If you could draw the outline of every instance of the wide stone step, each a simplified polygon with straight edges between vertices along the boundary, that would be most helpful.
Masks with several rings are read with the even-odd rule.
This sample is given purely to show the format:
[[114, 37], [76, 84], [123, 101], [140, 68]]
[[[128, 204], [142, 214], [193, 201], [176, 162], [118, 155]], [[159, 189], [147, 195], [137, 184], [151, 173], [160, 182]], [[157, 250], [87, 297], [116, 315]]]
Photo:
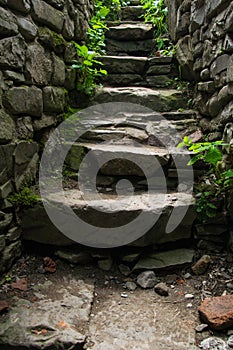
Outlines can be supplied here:
[[139, 86], [144, 87], [161, 88], [174, 87], [175, 83], [173, 79], [169, 78], [169, 76], [165, 75], [143, 76], [136, 74], [109, 74], [105, 76], [103, 76], [100, 80], [100, 82], [105, 86], [117, 87], [119, 86], [123, 87], [123, 86], [127, 87], [128, 86]]
[[122, 41], [131, 41], [153, 39], [154, 35], [154, 30], [152, 26], [153, 25], [141, 23], [131, 23], [133, 24], [125, 23], [121, 23], [121, 24], [117, 26], [109, 27], [109, 29], [106, 33], [106, 38], [115, 39], [113, 40]]
[[121, 8], [121, 18], [124, 22], [124, 20], [141, 21], [139, 20], [143, 21], [143, 17], [142, 16], [144, 11], [143, 10], [143, 6], [126, 6]]
[[145, 72], [148, 62], [148, 58], [146, 57], [124, 56], [103, 56], [98, 59], [103, 63], [104, 68], [109, 72], [107, 73], [122, 74], [134, 74], [143, 75]]
[[186, 102], [183, 95], [180, 91], [172, 89], [162, 89], [158, 90], [148, 88], [138, 87], [121, 87], [117, 88], [111, 87], [106, 87], [97, 89], [92, 104], [96, 104], [110, 102], [121, 102], [132, 103], [142, 105], [155, 111], [160, 112], [166, 112], [175, 111], [181, 108], [186, 108]]
[[[92, 232], [86, 234], [81, 224], [74, 227], [70, 224], [70, 233], [73, 240], [83, 243], [87, 240], [90, 244], [102, 247], [107, 247], [120, 246], [136, 241], [138, 245], [162, 244], [168, 242], [172, 242], [183, 239], [189, 239], [191, 236], [191, 227], [195, 218], [194, 207], [195, 200], [191, 194], [183, 193], [164, 194], [162, 193], [138, 194], [132, 195], [109, 195], [89, 193], [87, 200], [83, 193], [76, 190], [70, 190], [63, 193], [55, 193], [48, 195], [46, 199], [48, 207], [54, 208], [58, 208], [61, 228], [65, 228], [67, 224], [71, 223], [71, 218], [67, 212], [60, 209], [63, 208], [71, 208], [78, 217], [93, 227]], [[29, 208], [26, 215], [22, 218], [23, 235], [24, 239], [49, 244], [65, 245], [73, 243], [57, 229], [50, 221], [46, 214], [42, 204], [38, 203], [34, 208]], [[174, 229], [170, 233], [166, 233], [166, 229], [169, 219], [172, 220]], [[183, 218], [176, 217], [179, 222], [174, 223], [171, 215], [175, 214], [180, 215], [183, 213]], [[134, 224], [130, 224], [133, 220]]]
[[132, 40], [122, 41], [109, 38], [106, 38], [105, 42], [106, 44], [106, 52], [110, 55], [120, 55], [124, 56], [126, 55], [133, 56], [131, 55], [138, 56], [143, 56], [148, 55], [152, 52], [155, 47], [155, 43], [154, 39], [136, 40]]

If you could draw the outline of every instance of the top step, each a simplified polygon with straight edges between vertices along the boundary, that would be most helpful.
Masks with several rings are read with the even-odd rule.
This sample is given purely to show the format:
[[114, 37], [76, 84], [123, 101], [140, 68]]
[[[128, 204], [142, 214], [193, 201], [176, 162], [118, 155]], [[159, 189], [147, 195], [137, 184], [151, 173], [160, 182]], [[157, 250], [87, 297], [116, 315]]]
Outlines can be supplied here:
[[143, 7], [141, 6], [126, 6], [121, 8], [121, 20], [124, 21], [143, 21]]

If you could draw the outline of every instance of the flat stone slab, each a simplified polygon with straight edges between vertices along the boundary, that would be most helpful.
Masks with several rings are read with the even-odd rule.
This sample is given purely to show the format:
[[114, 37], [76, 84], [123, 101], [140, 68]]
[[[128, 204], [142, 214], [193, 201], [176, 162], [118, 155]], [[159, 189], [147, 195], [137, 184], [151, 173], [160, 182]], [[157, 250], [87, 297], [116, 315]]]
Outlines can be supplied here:
[[110, 73], [117, 74], [143, 74], [145, 70], [147, 61], [148, 61], [147, 57], [124, 56], [103, 56], [98, 59], [103, 63], [105, 69]]
[[142, 14], [143, 16], [144, 9], [143, 11], [143, 6], [126, 6], [121, 8], [121, 19], [124, 20], [128, 20], [137, 21], [142, 20], [143, 22]]
[[34, 293], [39, 300], [32, 303], [28, 300], [15, 298], [14, 304], [6, 316], [1, 322], [0, 327], [0, 346], [8, 349], [8, 345], [16, 348], [45, 349], [82, 349], [85, 342], [88, 326], [89, 316], [94, 296], [94, 283], [88, 283], [81, 280], [76, 280], [70, 276], [64, 276], [63, 284], [54, 290], [54, 284], [50, 281], [34, 286]]
[[138, 263], [134, 266], [134, 270], [154, 270], [175, 269], [180, 268], [188, 264], [191, 264], [194, 257], [194, 250], [190, 249], [178, 249], [174, 250], [161, 252], [156, 252], [152, 254], [148, 255], [148, 257], [140, 259]]
[[86, 350], [121, 350], [125, 349], [146, 350], [194, 350], [198, 349], [195, 345], [195, 338], [194, 325], [196, 321], [195, 314], [192, 310], [187, 311], [187, 307], [183, 306], [184, 314], [180, 315], [176, 304], [171, 303], [165, 304], [161, 298], [157, 296], [153, 290], [146, 290], [138, 289], [132, 293], [127, 292], [128, 297], [124, 299], [120, 297], [120, 292], [113, 289], [110, 293], [106, 293], [100, 304], [95, 304], [92, 313], [90, 324], [88, 340], [86, 346]]
[[[195, 201], [191, 194], [181, 193], [177, 193], [175, 203], [172, 195], [157, 193], [148, 194], [126, 195], [115, 195], [87, 192], [84, 198], [82, 192], [75, 190], [69, 190], [64, 193], [53, 193], [46, 197], [48, 204], [52, 208], [56, 207], [59, 211], [59, 218], [61, 221], [61, 227], [68, 225], [70, 230], [73, 232], [73, 225], [69, 226], [71, 221], [70, 214], [61, 209], [70, 207], [78, 217], [82, 220], [93, 226], [93, 230], [87, 238], [90, 242], [98, 241], [102, 242], [98, 247], [104, 247], [102, 240], [104, 236], [100, 236], [99, 232], [101, 228], [116, 228], [123, 227], [132, 221], [136, 220], [139, 214], [143, 215], [143, 220], [137, 219], [137, 236], [135, 238], [135, 224], [129, 227], [127, 233], [127, 238], [122, 244], [135, 241], [141, 233], [144, 246], [158, 243], [160, 241], [171, 242], [178, 239], [185, 238], [190, 238], [192, 221], [195, 219], [195, 213], [193, 207]], [[28, 208], [22, 215], [23, 238], [25, 239], [47, 244], [64, 245], [75, 244], [61, 233], [52, 223], [46, 214], [42, 204], [38, 203], [34, 208]], [[172, 210], [179, 215], [179, 212], [188, 209], [187, 214], [179, 224], [178, 228], [166, 235], [165, 230], [171, 214]], [[76, 222], [75, 233], [72, 237], [77, 242], [84, 239]], [[106, 230], [109, 239], [111, 239], [111, 246], [119, 244], [119, 239], [114, 234], [110, 237]]]
[[125, 102], [143, 105], [155, 111], [160, 112], [167, 112], [181, 108], [185, 108], [186, 104], [183, 97], [182, 93], [174, 89], [154, 89], [138, 87], [121, 87], [117, 88], [109, 87], [106, 87], [97, 89], [96, 94], [92, 102], [94, 104], [104, 103], [111, 102]]
[[199, 309], [199, 312], [202, 319], [207, 323], [208, 323], [211, 328], [215, 330], [221, 330], [225, 329], [232, 328], [233, 324], [233, 295], [225, 295], [223, 296], [216, 297], [210, 298], [206, 298], [202, 303]]
[[136, 40], [121, 41], [109, 38], [106, 38], [105, 42], [106, 44], [106, 51], [111, 55], [128, 55], [143, 56], [150, 54], [153, 50], [155, 46], [155, 42], [154, 39]]
[[[169, 151], [163, 148], [145, 145], [139, 146], [138, 143], [135, 147], [132, 140], [130, 140], [125, 142], [120, 140], [121, 144], [113, 143], [93, 144], [95, 143], [73, 143], [67, 163], [72, 169], [72, 158], [77, 154], [83, 153], [83, 155], [91, 151], [88, 164], [91, 170], [94, 161], [99, 164], [99, 168], [102, 174], [106, 175], [123, 176], [144, 176], [144, 174], [151, 175], [155, 174], [158, 170], [159, 166], [163, 166], [167, 165], [170, 159]], [[157, 161], [155, 163], [155, 157]]]
[[154, 34], [154, 31], [152, 25], [143, 23], [129, 24], [130, 23], [124, 24], [124, 23], [117, 26], [109, 27], [109, 31], [106, 32], [106, 37], [112, 39], [119, 41], [141, 40], [152, 39]]

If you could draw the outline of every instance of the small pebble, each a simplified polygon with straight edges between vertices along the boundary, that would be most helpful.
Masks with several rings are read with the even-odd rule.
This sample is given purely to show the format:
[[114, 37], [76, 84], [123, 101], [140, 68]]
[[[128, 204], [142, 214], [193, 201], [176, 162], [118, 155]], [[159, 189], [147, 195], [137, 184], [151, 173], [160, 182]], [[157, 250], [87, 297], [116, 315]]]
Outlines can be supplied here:
[[192, 308], [193, 307], [192, 303], [188, 303], [187, 306], [187, 308]]
[[183, 277], [185, 278], [183, 279], [188, 279], [192, 278], [192, 275], [190, 273], [186, 273]]
[[227, 342], [227, 345], [231, 348], [233, 348], [233, 336], [230, 336], [230, 337]]
[[194, 295], [192, 294], [185, 294], [185, 299], [193, 299], [194, 297]]
[[128, 281], [129, 282], [126, 282], [125, 286], [128, 290], [133, 291], [135, 291], [137, 287], [136, 283]]
[[200, 333], [207, 329], [208, 327], [208, 325], [206, 324], [201, 324], [199, 325], [195, 328], [196, 332]]
[[154, 289], [156, 293], [162, 296], [168, 296], [169, 294], [169, 289], [165, 283], [161, 282], [162, 283], [157, 283], [159, 284], [155, 285]]
[[122, 293], [121, 294], [122, 299], [123, 298], [127, 298], [128, 296], [128, 294], [124, 292]]
[[227, 283], [226, 286], [227, 288], [233, 290], [233, 283]]

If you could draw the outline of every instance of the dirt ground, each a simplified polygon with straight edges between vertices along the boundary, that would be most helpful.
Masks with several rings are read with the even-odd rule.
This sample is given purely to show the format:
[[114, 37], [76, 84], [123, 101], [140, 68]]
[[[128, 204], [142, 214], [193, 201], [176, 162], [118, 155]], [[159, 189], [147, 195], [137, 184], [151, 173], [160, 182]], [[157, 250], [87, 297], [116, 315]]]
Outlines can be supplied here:
[[[9, 302], [9, 311], [15, 302], [15, 299], [26, 299], [33, 303], [38, 302], [38, 296], [35, 292], [35, 286], [50, 282], [53, 286], [48, 293], [47, 298], [53, 299], [57, 297], [54, 291], [58, 291], [64, 284], [64, 276], [69, 276], [78, 281], [82, 280], [93, 285], [94, 294], [86, 329], [86, 337], [84, 349], [108, 350], [113, 349], [119, 350], [130, 349], [139, 350], [143, 349], [154, 350], [196, 350], [201, 340], [213, 334], [208, 328], [199, 334], [195, 329], [201, 322], [198, 315], [198, 307], [204, 298], [210, 296], [218, 296], [224, 293], [232, 294], [233, 270], [232, 263], [227, 261], [225, 254], [211, 256], [211, 264], [206, 274], [201, 276], [191, 275], [190, 267], [178, 272], [171, 272], [158, 276], [158, 280], [166, 283], [169, 288], [169, 295], [166, 297], [156, 294], [153, 289], [143, 289], [138, 286], [134, 292], [126, 289], [125, 282], [130, 281], [136, 281], [137, 274], [132, 274], [127, 277], [121, 274], [116, 265], [109, 271], [103, 271], [93, 264], [84, 266], [80, 265], [73, 265], [49, 255], [57, 264], [55, 273], [43, 273], [43, 257], [35, 252], [25, 252], [21, 259], [17, 261], [8, 274], [3, 276], [0, 286], [0, 299]], [[15, 288], [13, 282], [26, 278], [27, 287], [22, 290]], [[0, 322], [6, 318], [8, 311], [0, 313]], [[222, 332], [214, 335], [226, 338], [226, 333]]]

